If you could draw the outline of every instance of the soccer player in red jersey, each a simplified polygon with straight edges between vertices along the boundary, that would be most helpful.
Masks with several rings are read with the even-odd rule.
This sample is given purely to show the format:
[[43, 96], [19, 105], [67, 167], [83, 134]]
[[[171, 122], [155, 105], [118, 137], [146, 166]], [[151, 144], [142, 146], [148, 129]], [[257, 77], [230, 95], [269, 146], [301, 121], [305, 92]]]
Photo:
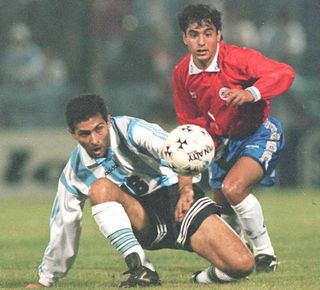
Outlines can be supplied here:
[[[250, 191], [255, 184], [274, 185], [274, 170], [284, 145], [283, 131], [280, 122], [269, 115], [270, 109], [270, 100], [288, 89], [294, 80], [295, 72], [289, 65], [268, 58], [255, 50], [228, 44], [222, 41], [222, 30], [221, 13], [206, 4], [188, 5], [179, 14], [178, 19], [184, 42], [189, 52], [176, 66], [173, 73], [174, 104], [178, 121], [182, 124], [195, 124], [204, 127], [211, 135], [215, 142], [217, 149], [216, 157], [209, 169], [209, 185], [213, 188], [216, 201], [222, 205], [226, 215], [236, 214], [242, 228], [250, 240], [255, 257], [257, 273], [275, 271], [278, 262], [265, 225], [262, 209], [258, 200]], [[203, 282], [200, 275], [197, 282]]]

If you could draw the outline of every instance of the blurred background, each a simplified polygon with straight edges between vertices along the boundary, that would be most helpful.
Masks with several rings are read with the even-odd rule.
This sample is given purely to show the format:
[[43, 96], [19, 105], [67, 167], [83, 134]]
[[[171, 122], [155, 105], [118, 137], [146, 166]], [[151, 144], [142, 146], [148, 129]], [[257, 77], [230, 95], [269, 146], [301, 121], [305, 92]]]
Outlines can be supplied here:
[[[196, 3], [201, 1], [161, 0], [13, 0], [0, 0], [0, 132], [1, 136], [0, 195], [3, 190], [25, 190], [26, 186], [36, 190], [56, 184], [58, 176], [74, 144], [65, 129], [64, 108], [66, 100], [81, 93], [94, 92], [104, 97], [113, 115], [130, 115], [161, 123], [167, 130], [176, 125], [171, 88], [171, 73], [175, 64], [186, 53], [176, 19], [177, 12], [187, 3]], [[286, 132], [287, 146], [278, 170], [278, 187], [319, 187], [320, 183], [320, 34], [317, 29], [320, 25], [320, 2], [316, 0], [265, 1], [261, 0], [202, 1], [214, 5], [223, 13], [223, 37], [227, 42], [258, 49], [268, 56], [291, 64], [298, 74], [291, 89], [282, 96], [272, 101], [273, 115], [281, 120]]]

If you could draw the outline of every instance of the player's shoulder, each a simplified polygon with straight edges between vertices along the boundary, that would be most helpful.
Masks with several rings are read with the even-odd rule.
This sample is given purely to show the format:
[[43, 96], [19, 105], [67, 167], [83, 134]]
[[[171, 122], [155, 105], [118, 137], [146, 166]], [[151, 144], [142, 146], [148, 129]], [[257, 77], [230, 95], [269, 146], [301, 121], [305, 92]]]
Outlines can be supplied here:
[[220, 44], [219, 59], [219, 63], [223, 62], [225, 65], [228, 64], [231, 66], [234, 65], [236, 66], [242, 63], [246, 63], [248, 59], [253, 58], [254, 58], [258, 55], [262, 54], [258, 51], [254, 49], [242, 46], [238, 46], [233, 44], [228, 44], [224, 42], [221, 42]]
[[111, 123], [113, 127], [116, 127], [121, 129], [125, 131], [127, 128], [138, 123], [144, 122], [144, 120], [139, 118], [125, 115], [121, 115], [123, 116], [112, 116], [111, 119]]
[[173, 73], [179, 73], [188, 72], [189, 66], [191, 55], [188, 53], [182, 58], [178, 61], [174, 68]]
[[120, 133], [120, 132], [125, 136], [131, 136], [133, 131], [138, 127], [144, 126], [142, 125], [147, 123], [146, 122], [146, 121], [142, 119], [136, 117], [128, 116], [113, 116], [115, 117], [111, 117], [111, 122], [112, 126], [115, 131], [115, 132]]
[[234, 53], [239, 54], [246, 54], [255, 53], [259, 53], [258, 51], [252, 48], [244, 46], [240, 46], [233, 44], [229, 44], [223, 41], [221, 41], [220, 44], [220, 52], [225, 55], [233, 55]]

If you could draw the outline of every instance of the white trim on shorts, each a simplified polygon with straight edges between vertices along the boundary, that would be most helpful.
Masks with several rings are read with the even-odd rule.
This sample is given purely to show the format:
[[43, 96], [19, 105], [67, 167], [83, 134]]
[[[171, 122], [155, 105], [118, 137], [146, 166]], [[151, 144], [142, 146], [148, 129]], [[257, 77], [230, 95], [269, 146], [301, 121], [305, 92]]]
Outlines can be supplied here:
[[178, 247], [183, 248], [185, 244], [187, 237], [188, 230], [195, 216], [204, 208], [210, 204], [215, 204], [215, 202], [211, 200], [211, 199], [207, 197], [204, 197], [197, 200], [188, 211], [182, 222], [179, 233], [176, 243]]

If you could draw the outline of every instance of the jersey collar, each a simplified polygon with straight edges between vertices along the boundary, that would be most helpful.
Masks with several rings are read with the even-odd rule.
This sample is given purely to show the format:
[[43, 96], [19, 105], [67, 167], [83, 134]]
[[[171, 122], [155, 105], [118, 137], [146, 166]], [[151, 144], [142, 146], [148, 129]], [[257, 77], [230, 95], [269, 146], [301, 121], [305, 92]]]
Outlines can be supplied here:
[[203, 70], [198, 68], [194, 63], [192, 55], [191, 54], [189, 65], [189, 75], [193, 75], [201, 73], [202, 71], [211, 72], [219, 72], [220, 70], [218, 63], [218, 55], [220, 46], [218, 42], [216, 53], [211, 63], [208, 67], [207, 69]]

